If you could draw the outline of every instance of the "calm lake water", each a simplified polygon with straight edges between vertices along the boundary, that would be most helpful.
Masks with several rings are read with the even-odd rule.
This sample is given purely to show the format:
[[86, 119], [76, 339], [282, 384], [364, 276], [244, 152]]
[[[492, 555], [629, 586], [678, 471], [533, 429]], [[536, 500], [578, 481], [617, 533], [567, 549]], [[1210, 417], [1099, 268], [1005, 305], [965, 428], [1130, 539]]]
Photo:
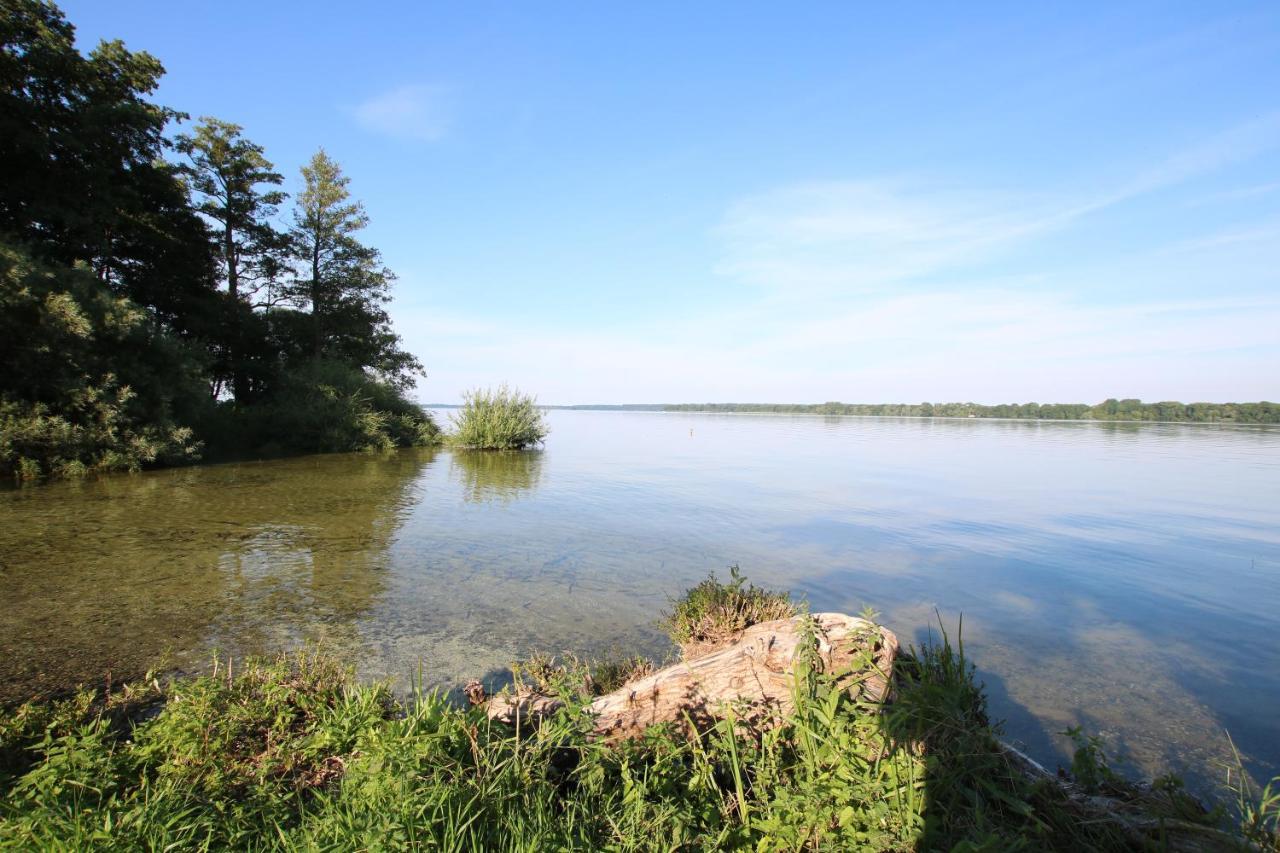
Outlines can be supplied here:
[[173, 470], [0, 491], [0, 702], [163, 666], [197, 670], [217, 651], [238, 656], [321, 639], [352, 659], [367, 677], [394, 677], [402, 687], [421, 669], [429, 684], [455, 685], [471, 676], [500, 680], [510, 660], [533, 649], [668, 653], [654, 620], [669, 598], [709, 573], [737, 563], [758, 584], [792, 589], [820, 610], [857, 611], [869, 603], [907, 643], [923, 640], [937, 612], [952, 631], [963, 612], [964, 638], [1009, 737], [1051, 766], [1064, 758], [1063, 728], [1077, 724], [1102, 735], [1127, 766], [1149, 773], [1188, 769], [1201, 788], [1218, 778], [1228, 730], [1260, 774], [1280, 773], [1280, 428], [556, 411], [545, 451], [494, 455], [409, 450], [385, 456], [341, 455]]

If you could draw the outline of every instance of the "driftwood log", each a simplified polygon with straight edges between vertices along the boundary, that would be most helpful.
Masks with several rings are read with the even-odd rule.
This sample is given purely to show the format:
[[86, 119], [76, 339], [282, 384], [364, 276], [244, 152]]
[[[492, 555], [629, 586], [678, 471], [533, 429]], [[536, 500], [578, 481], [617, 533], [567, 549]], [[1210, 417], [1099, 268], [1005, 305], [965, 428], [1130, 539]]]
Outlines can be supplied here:
[[[837, 677], [841, 685], [865, 700], [878, 703], [885, 700], [899, 641], [892, 632], [867, 620], [838, 613], [823, 613], [768, 622], [749, 627], [718, 649], [662, 669], [597, 698], [588, 706], [597, 735], [611, 739], [634, 737], [658, 722], [706, 727], [732, 710], [736, 719], [755, 725], [767, 725], [794, 710], [795, 661], [805, 642], [813, 643], [819, 670]], [[512, 724], [533, 723], [562, 705], [558, 698], [526, 691], [495, 696], [485, 704], [490, 718]]]

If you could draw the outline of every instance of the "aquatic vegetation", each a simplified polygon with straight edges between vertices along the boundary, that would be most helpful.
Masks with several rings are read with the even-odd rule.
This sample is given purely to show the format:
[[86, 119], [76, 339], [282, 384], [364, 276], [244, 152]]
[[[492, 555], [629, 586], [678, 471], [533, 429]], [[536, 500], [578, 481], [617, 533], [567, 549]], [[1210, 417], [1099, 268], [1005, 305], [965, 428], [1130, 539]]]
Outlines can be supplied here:
[[795, 616], [799, 610], [788, 594], [765, 590], [748, 583], [737, 566], [731, 566], [729, 583], [720, 582], [714, 573], [673, 602], [671, 611], [663, 616], [662, 625], [687, 658], [717, 647], [729, 638], [753, 624]]
[[523, 393], [504, 384], [495, 389], [476, 389], [465, 394], [463, 407], [450, 417], [455, 430], [449, 440], [458, 447], [476, 450], [522, 450], [541, 443], [549, 432], [542, 409], [537, 408], [535, 397]]

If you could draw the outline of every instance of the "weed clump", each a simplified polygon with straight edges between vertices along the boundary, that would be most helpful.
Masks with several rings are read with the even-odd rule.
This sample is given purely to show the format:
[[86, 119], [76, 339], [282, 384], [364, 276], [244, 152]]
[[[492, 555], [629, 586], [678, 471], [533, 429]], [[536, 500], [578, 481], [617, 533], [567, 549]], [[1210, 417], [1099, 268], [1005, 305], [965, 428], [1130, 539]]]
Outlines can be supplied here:
[[453, 445], [472, 450], [522, 450], [541, 443], [549, 432], [542, 410], [537, 407], [536, 399], [504, 384], [495, 389], [478, 389], [465, 393], [462, 408], [450, 417], [455, 431], [450, 438]]
[[728, 583], [721, 582], [714, 573], [673, 602], [671, 612], [665, 613], [661, 624], [686, 659], [714, 650], [724, 645], [735, 636], [755, 624], [794, 616], [801, 611], [787, 593], [770, 591], [748, 583], [737, 565], [730, 567], [730, 579]]

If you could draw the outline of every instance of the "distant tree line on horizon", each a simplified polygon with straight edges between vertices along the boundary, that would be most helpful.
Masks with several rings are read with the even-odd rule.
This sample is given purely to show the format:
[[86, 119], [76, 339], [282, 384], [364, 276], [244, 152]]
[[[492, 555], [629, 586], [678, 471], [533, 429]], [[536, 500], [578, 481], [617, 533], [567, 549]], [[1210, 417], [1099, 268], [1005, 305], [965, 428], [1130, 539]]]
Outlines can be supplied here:
[[[1078, 404], [1044, 404], [1036, 403], [984, 405], [975, 403], [853, 404], [830, 402], [819, 404], [760, 404], [744, 403], [694, 404], [666, 404], [648, 409], [675, 412], [724, 412], [914, 417], [939, 417], [1058, 420], [1143, 421], [1206, 423], [1269, 424], [1280, 423], [1280, 404], [1265, 401], [1248, 403], [1186, 403], [1171, 401], [1145, 403], [1138, 399], [1109, 399], [1096, 405]], [[636, 406], [617, 407], [638, 410]]]
[[237, 124], [206, 116], [180, 134], [172, 131], [189, 117], [150, 100], [165, 70], [154, 56], [105, 40], [85, 56], [75, 46], [75, 30], [55, 5], [37, 0], [0, 0], [0, 312], [0, 473], [26, 478], [177, 463], [198, 458], [387, 447], [433, 441], [438, 432], [427, 414], [405, 396], [423, 368], [393, 334], [386, 308], [394, 275], [359, 237], [369, 218], [348, 190], [348, 177], [322, 149], [303, 167], [291, 205], [280, 172]]

